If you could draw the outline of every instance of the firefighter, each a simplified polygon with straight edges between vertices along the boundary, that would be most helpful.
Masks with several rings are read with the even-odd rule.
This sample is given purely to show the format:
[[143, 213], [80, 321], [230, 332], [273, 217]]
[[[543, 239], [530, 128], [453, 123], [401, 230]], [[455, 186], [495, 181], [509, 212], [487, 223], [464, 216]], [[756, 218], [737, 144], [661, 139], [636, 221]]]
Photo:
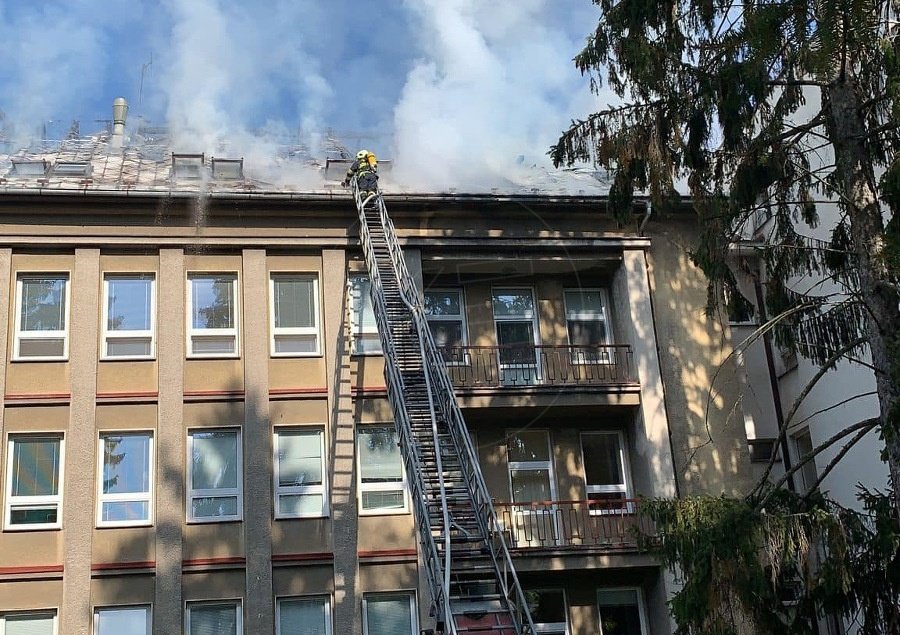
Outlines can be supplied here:
[[343, 186], [348, 186], [353, 177], [356, 176], [358, 187], [364, 198], [377, 192], [377, 183], [378, 179], [377, 170], [377, 159], [374, 154], [366, 150], [362, 150], [357, 153], [355, 162], [350, 166], [342, 183]]

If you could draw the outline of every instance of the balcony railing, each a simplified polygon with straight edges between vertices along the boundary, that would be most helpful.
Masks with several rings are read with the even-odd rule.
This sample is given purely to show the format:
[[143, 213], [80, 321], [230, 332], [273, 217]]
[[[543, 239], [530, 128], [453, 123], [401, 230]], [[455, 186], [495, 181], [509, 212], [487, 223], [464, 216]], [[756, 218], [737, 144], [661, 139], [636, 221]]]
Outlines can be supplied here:
[[652, 535], [655, 530], [651, 521], [637, 514], [638, 501], [631, 499], [596, 501], [552, 501], [521, 503], [494, 503], [502, 524], [508, 535], [510, 547], [518, 549], [576, 549], [633, 550], [638, 547], [637, 534]]
[[637, 380], [633, 371], [633, 352], [629, 345], [565, 346], [540, 345], [536, 346], [509, 345], [505, 346], [454, 346], [441, 348], [450, 378], [455, 387], [460, 388], [547, 386], [597, 386], [633, 383]]

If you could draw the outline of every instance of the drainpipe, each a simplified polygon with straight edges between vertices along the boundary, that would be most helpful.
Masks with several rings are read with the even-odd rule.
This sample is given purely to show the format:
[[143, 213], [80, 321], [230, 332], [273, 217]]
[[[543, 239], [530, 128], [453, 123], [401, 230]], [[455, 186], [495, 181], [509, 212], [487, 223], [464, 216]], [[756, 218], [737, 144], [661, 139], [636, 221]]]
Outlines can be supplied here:
[[[786, 472], [791, 470], [792, 464], [787, 441], [787, 434], [782, 435], [780, 432], [784, 426], [784, 418], [781, 398], [777, 375], [775, 369], [771, 332], [767, 331], [763, 336], [763, 342], [774, 406], [776, 421], [781, 439], [780, 446], [784, 468]], [[765, 308], [765, 302], [758, 269], [752, 273], [760, 323], [764, 324], [768, 320]], [[794, 478], [792, 474], [787, 477], [787, 488], [792, 492], [796, 491]]]

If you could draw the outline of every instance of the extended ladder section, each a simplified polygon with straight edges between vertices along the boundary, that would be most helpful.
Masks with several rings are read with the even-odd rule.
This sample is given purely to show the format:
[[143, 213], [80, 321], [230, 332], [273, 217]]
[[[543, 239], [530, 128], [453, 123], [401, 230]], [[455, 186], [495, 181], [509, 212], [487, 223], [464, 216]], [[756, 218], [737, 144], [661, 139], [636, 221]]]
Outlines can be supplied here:
[[360, 218], [360, 236], [370, 277], [372, 298], [385, 361], [386, 381], [413, 503], [422, 556], [431, 591], [438, 631], [446, 634], [535, 635], [534, 626], [479, 465], [441, 355], [432, 338], [417, 287], [406, 266], [396, 235], [380, 193], [363, 197], [353, 180], [353, 190]]

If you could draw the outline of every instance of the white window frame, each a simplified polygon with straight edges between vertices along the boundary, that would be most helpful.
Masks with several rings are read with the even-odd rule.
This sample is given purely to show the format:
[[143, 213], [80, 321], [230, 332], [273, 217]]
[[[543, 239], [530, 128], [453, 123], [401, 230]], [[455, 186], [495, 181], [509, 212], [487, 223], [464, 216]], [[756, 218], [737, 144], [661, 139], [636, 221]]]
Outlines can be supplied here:
[[[186, 279], [187, 302], [186, 307], [187, 359], [204, 359], [208, 358], [231, 359], [240, 358], [240, 326], [241, 322], [240, 285], [241, 279], [238, 271], [188, 271]], [[192, 279], [197, 278], [213, 278], [218, 276], [226, 277], [233, 277], [232, 296], [234, 304], [234, 326], [229, 328], [193, 328], [193, 290]], [[193, 353], [193, 341], [195, 337], [234, 337], [234, 353]]]
[[538, 588], [531, 588], [525, 589], [525, 592], [558, 592], [562, 594], [565, 614], [565, 623], [546, 623], [548, 622], [535, 623], [535, 633], [556, 633], [561, 630], [567, 635], [570, 633], [568, 620], [569, 612], [568, 600], [565, 589], [560, 587], [542, 587]]
[[122, 605], [111, 605], [95, 606], [93, 612], [93, 625], [92, 634], [97, 635], [99, 632], [100, 623], [98, 617], [99, 613], [109, 610], [122, 610], [145, 609], [147, 618], [146, 619], [147, 629], [146, 633], [149, 635], [152, 633], [152, 605], [148, 603], [146, 604]]
[[[358, 449], [360, 431], [382, 428], [392, 429], [394, 424], [367, 424], [356, 427], [354, 438], [356, 456], [358, 515], [363, 516], [405, 515], [410, 513], [409, 496], [409, 490], [404, 458], [402, 452], [398, 449], [400, 456], [401, 480], [399, 484], [394, 482], [386, 483], [363, 483], [361, 456]], [[402, 488], [403, 500], [403, 508], [369, 509], [363, 509], [363, 492], [395, 491]]]
[[[275, 427], [273, 433], [273, 490], [275, 494], [274, 511], [276, 519], [297, 518], [323, 518], [329, 516], [330, 504], [327, 485], [328, 477], [326, 454], [325, 431], [324, 426], [297, 426], [286, 425]], [[323, 480], [322, 485], [280, 486], [279, 437], [279, 432], [318, 432], [320, 437], [320, 457]], [[280, 512], [279, 498], [284, 495], [322, 495], [322, 507], [318, 513], [285, 514]]]
[[276, 597], [276, 614], [275, 618], [276, 624], [276, 635], [281, 635], [281, 606], [282, 602], [317, 600], [322, 600], [324, 608], [325, 635], [332, 635], [333, 631], [332, 616], [332, 599], [330, 595], [318, 594], [312, 594], [310, 595], [288, 596], [282, 596]]
[[44, 618], [48, 617], [52, 617], [52, 631], [53, 635], [58, 635], [59, 624], [58, 609], [34, 609], [36, 610], [12, 611], [6, 611], [0, 612], [0, 635], [5, 635], [6, 631], [6, 620], [10, 617], [27, 617], [31, 616]]
[[[186, 455], [187, 465], [185, 473], [186, 477], [186, 520], [188, 524], [195, 524], [239, 521], [243, 520], [243, 462], [242, 429], [238, 426], [228, 426], [224, 427], [193, 427], [187, 429], [187, 444]], [[234, 431], [236, 436], [237, 466], [236, 464], [237, 482], [237, 488], [201, 489], [195, 489], [191, 487], [193, 468], [192, 456], [193, 452], [193, 432], [223, 432], [225, 431]], [[193, 516], [193, 500], [200, 498], [211, 498], [230, 497], [237, 496], [237, 511], [235, 515], [228, 516], [198, 517]]]
[[[354, 283], [356, 279], [366, 279], [371, 288], [372, 283], [371, 278], [368, 274], [355, 272], [348, 275], [348, 296], [350, 303], [350, 324], [351, 356], [379, 356], [383, 355], [380, 338], [377, 326], [377, 318], [375, 326], [371, 327], [364, 325], [361, 312], [357, 317], [355, 305], [355, 295], [356, 291]], [[357, 338], [360, 336], [371, 336], [374, 335], [379, 344], [377, 350], [359, 350], [357, 346]], [[374, 311], [374, 301], [373, 303], [373, 313]]]
[[[512, 471], [529, 471], [548, 470], [551, 498], [552, 501], [556, 501], [558, 496], [553, 456], [553, 449], [551, 437], [549, 429], [541, 428], [526, 428], [531, 432], [541, 432], [546, 435], [548, 454], [548, 460], [532, 461], [513, 461], [509, 460], [509, 450], [507, 446], [507, 472], [509, 485], [510, 501], [514, 501], [514, 495], [512, 477]], [[507, 442], [521, 429], [509, 429], [504, 432]], [[518, 503], [512, 502], [513, 505], [523, 505], [526, 503]]]
[[[364, 593], [362, 599], [363, 635], [369, 635], [368, 622], [368, 603], [374, 598], [393, 598], [406, 597], [409, 602], [409, 607], [411, 619], [411, 625], [412, 629], [409, 635], [418, 635], [419, 632], [416, 591], [410, 589], [385, 592]], [[398, 633], [394, 635], [407, 635], [403, 633]]]
[[[154, 463], [155, 459], [153, 430], [133, 429], [135, 430], [105, 430], [100, 432], [98, 437], [97, 506], [96, 504], [97, 527], [115, 527], [152, 526], [154, 521]], [[115, 436], [149, 436], [148, 453], [148, 491], [144, 493], [129, 493], [103, 494], [104, 448], [105, 437], [113, 437]], [[102, 515], [103, 505], [107, 502], [148, 502], [148, 516], [147, 520], [127, 521], [104, 521]]]
[[[101, 325], [101, 343], [100, 360], [151, 360], [156, 358], [156, 274], [152, 272], [105, 272], [103, 279], [103, 303]], [[150, 283], [150, 330], [108, 330], [109, 310], [109, 281], [117, 279], [147, 279]], [[110, 340], [132, 339], [145, 338], [150, 340], [150, 352], [146, 355], [108, 355], [108, 344]]]
[[[298, 272], [287, 270], [271, 270], [269, 274], [269, 304], [271, 308], [270, 313], [270, 353], [272, 357], [321, 357], [320, 308], [318, 274], [314, 272]], [[313, 287], [313, 307], [314, 323], [313, 327], [276, 327], [276, 316], [275, 287], [276, 277], [293, 277], [311, 279]], [[276, 337], [282, 335], [286, 336], [295, 335], [315, 335], [315, 351], [307, 352], [276, 352]]]
[[[69, 347], [68, 329], [70, 324], [71, 306], [71, 271], [50, 271], [46, 272], [16, 272], [15, 324], [15, 337], [13, 361], [68, 361]], [[23, 281], [27, 279], [43, 279], [46, 278], [59, 278], [65, 280], [64, 289], [65, 306], [64, 319], [64, 326], [63, 330], [43, 331], [26, 331], [22, 329], [22, 317]], [[20, 351], [21, 339], [35, 340], [40, 339], [63, 339], [63, 354], [59, 356], [21, 356]]]
[[649, 624], [646, 602], [644, 597], [643, 590], [639, 587], [630, 586], [632, 587], [623, 586], [621, 587], [598, 587], [595, 597], [596, 606], [598, 610], [598, 618], [600, 618], [598, 626], [600, 635], [602, 635], [602, 623], [601, 606], [599, 601], [601, 593], [605, 592], [628, 591], [634, 591], [636, 592], [639, 615], [641, 626], [642, 635], [650, 635]]
[[[468, 345], [468, 330], [466, 316], [465, 293], [463, 287], [437, 287], [424, 290], [426, 294], [431, 292], [447, 294], [455, 292], [458, 296], [458, 300], [460, 308], [460, 313], [456, 315], [426, 315], [427, 322], [461, 322], [461, 342], [460, 346], [464, 347]], [[460, 366], [469, 364], [469, 356], [467, 352], [459, 361], [445, 361], [446, 365], [451, 366]]]
[[[538, 307], [535, 297], [534, 288], [530, 286], [496, 286], [491, 288], [491, 307], [494, 324], [494, 335], [497, 339], [497, 345], [501, 346], [498, 327], [501, 322], [525, 322], [529, 320], [527, 313], [513, 316], [504, 315], [498, 316], [494, 311], [494, 299], [498, 291], [527, 291], [531, 298], [532, 306], [530, 320], [532, 324], [534, 355], [534, 382], [539, 383], [542, 378], [542, 370], [540, 362], [540, 353], [538, 348], [540, 344], [540, 325], [538, 317]], [[498, 350], [498, 367], [501, 372], [506, 368], [516, 367], [503, 364]]]
[[224, 599], [196, 600], [186, 601], [184, 610], [185, 622], [185, 635], [190, 635], [190, 620], [191, 610], [193, 606], [213, 605], [232, 605], [236, 613], [236, 630], [238, 635], [242, 635], [243, 631], [243, 603], [242, 598], [222, 598]]
[[[27, 531], [49, 529], [62, 529], [65, 464], [65, 438], [63, 433], [54, 432], [46, 433], [10, 434], [7, 438], [7, 474], [5, 491], [6, 497], [4, 508], [4, 528], [8, 531]], [[12, 479], [14, 442], [19, 438], [59, 439], [59, 461], [58, 494], [42, 496], [12, 496]], [[40, 523], [16, 525], [12, 524], [11, 517], [13, 509], [45, 508], [54, 504], [57, 508], [57, 521], [53, 523]]]
[[[589, 322], [599, 322], [603, 324], [605, 334], [604, 341], [597, 344], [601, 346], [609, 346], [615, 341], [607, 309], [609, 305], [609, 295], [607, 289], [600, 287], [590, 288], [565, 288], [563, 294], [564, 299], [567, 341], [570, 346], [577, 346], [572, 343], [568, 321]], [[570, 312], [567, 296], [569, 292], [579, 292], [598, 293], [601, 298], [601, 307], [599, 311], [593, 310], [574, 312]], [[587, 359], [578, 359], [572, 363], [578, 364], [593, 363], [598, 363], [598, 361]], [[603, 363], [602, 359], [599, 363]]]
[[[629, 459], [629, 450], [626, 437], [622, 430], [593, 430], [581, 432], [580, 436], [582, 475], [585, 486], [585, 492], [588, 499], [590, 494], [597, 494], [620, 493], [624, 494], [626, 500], [634, 498]], [[617, 485], [593, 485], [588, 482], [587, 473], [587, 465], [584, 450], [584, 437], [600, 435], [614, 436], [618, 439], [620, 462], [621, 468], [623, 472], [622, 476], [624, 483]], [[612, 514], [620, 512], [634, 513], [633, 504], [627, 503], [621, 510], [605, 509], [590, 509], [590, 515], [599, 515]]]
[[[791, 444], [794, 456], [794, 463], [799, 465], [800, 459], [808, 452], [813, 450], [817, 447], [813, 442], [810, 429], [807, 426], [794, 432], [791, 436]], [[819, 470], [814, 456], [798, 470], [799, 478], [804, 492], [809, 492], [811, 486], [819, 479]], [[809, 449], [804, 449], [801, 445], [801, 440], [805, 437], [808, 441], [809, 445]], [[813, 482], [807, 482], [808, 479], [814, 477]]]

